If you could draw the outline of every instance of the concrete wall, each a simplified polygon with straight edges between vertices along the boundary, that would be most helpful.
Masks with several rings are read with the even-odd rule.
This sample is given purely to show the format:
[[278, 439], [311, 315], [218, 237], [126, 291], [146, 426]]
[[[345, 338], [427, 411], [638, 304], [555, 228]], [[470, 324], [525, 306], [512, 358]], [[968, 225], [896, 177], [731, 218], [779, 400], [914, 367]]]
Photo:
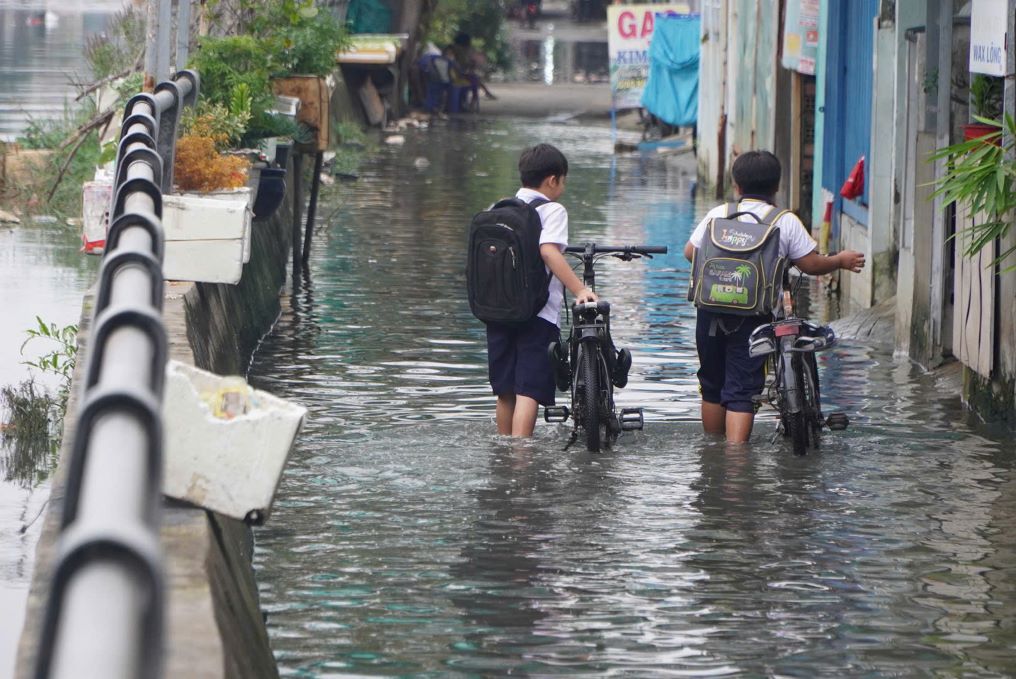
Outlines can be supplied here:
[[[167, 603], [164, 676], [194, 679], [244, 678], [269, 679], [278, 675], [260, 608], [251, 560], [253, 545], [251, 531], [244, 523], [168, 500], [163, 508], [162, 533]], [[168, 284], [163, 312], [172, 358], [220, 373], [244, 374], [257, 341], [270, 329], [280, 310], [279, 294], [285, 280], [290, 244], [292, 199], [290, 195], [273, 217], [254, 221], [251, 259], [238, 286], [182, 283]], [[57, 540], [59, 514], [65, 490], [64, 476], [74, 428], [78, 392], [74, 387], [68, 409], [60, 461], [53, 480], [52, 494], [38, 546], [25, 626], [19, 646], [16, 677], [24, 679], [31, 677]], [[86, 356], [94, 290], [85, 297], [79, 335], [79, 357]], [[78, 360], [73, 385], [81, 384], [85, 360]]]
[[[703, 40], [700, 61], [699, 131], [698, 154], [700, 180], [719, 198], [729, 189], [729, 168], [733, 158], [740, 152], [753, 149], [774, 149], [777, 125], [789, 124], [786, 107], [783, 118], [777, 117], [777, 90], [779, 33], [782, 20], [778, 5], [764, 0], [718, 0], [712, 3], [704, 3], [702, 11]], [[790, 83], [785, 77], [780, 83]]]
[[726, 123], [725, 117], [727, 60], [727, 28], [726, 24], [727, 0], [715, 0], [702, 8], [702, 33], [699, 79], [700, 94], [699, 98], [697, 151], [699, 177], [704, 186], [712, 188], [711, 195], [722, 199], [725, 181], [723, 176], [729, 168], [725, 141]]

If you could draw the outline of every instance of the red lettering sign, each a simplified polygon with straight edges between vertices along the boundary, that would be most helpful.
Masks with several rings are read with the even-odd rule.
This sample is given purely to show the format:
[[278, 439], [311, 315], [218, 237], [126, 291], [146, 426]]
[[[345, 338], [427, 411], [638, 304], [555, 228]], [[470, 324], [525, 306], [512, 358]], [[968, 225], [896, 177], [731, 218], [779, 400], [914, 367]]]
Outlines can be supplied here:
[[654, 26], [654, 21], [655, 13], [651, 11], [647, 11], [644, 15], [641, 36], [643, 38], [652, 34]]
[[619, 34], [622, 38], [629, 39], [636, 37], [636, 27], [634, 19], [634, 13], [628, 10], [621, 12], [618, 16], [618, 28]]

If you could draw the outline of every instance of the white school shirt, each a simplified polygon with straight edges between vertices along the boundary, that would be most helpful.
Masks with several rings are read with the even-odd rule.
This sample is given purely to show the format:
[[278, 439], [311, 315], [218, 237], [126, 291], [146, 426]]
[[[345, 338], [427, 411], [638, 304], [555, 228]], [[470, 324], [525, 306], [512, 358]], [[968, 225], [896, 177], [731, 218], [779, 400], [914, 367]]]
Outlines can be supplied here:
[[[799, 218], [791, 212], [787, 212], [774, 223], [780, 228], [780, 255], [793, 261], [803, 258], [817, 249], [817, 243], [807, 231]], [[700, 248], [710, 221], [714, 218], [727, 216], [727, 206], [725, 204], [712, 208], [696, 227], [689, 240], [695, 248]], [[750, 211], [761, 219], [767, 214], [769, 209], [778, 209], [763, 201], [749, 198], [739, 201], [737, 211]], [[739, 221], [751, 221], [747, 216], [739, 216]]]
[[[551, 243], [558, 245], [562, 253], [568, 244], [568, 218], [566, 209], [558, 202], [549, 202], [537, 207], [536, 210], [541, 219], [542, 225], [540, 244]], [[559, 317], [563, 302], [564, 288], [563, 283], [555, 276], [550, 277], [548, 301], [538, 314], [538, 316], [560, 327]], [[523, 187], [518, 190], [515, 197], [529, 203], [536, 199], [550, 200], [547, 196], [533, 189]], [[549, 274], [551, 269], [545, 267]]]

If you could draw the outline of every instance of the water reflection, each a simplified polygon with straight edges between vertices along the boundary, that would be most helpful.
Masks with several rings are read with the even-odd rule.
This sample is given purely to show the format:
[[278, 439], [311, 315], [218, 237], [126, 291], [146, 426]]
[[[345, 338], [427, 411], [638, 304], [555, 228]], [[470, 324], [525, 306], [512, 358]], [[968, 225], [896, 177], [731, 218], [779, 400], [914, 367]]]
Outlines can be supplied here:
[[[99, 258], [83, 256], [79, 251], [80, 240], [67, 227], [47, 226], [0, 228], [0, 299], [4, 300], [4, 326], [0, 333], [0, 386], [16, 386], [31, 376], [21, 360], [34, 360], [52, 348], [37, 342], [27, 345], [23, 357], [20, 348], [27, 337], [25, 331], [36, 326], [36, 315], [61, 327], [80, 322], [82, 295], [94, 279]], [[34, 557], [34, 548], [42, 522], [35, 521], [49, 496], [48, 483], [39, 483], [42, 467], [49, 468], [48, 444], [31, 451], [0, 450], [5, 475], [13, 473], [13, 477], [0, 483], [0, 584], [0, 655], [0, 678], [12, 672], [16, 645], [20, 632]], [[61, 381], [54, 375], [35, 373], [35, 387], [55, 395]]]
[[90, 82], [88, 68], [81, 58], [87, 37], [104, 32], [110, 17], [120, 4], [70, 2], [58, 3], [42, 3], [14, 8], [0, 3], [0, 140], [11, 140], [24, 131], [29, 121], [61, 118], [76, 94], [74, 83]]
[[509, 77], [516, 80], [542, 82], [547, 85], [565, 83], [585, 83], [596, 84], [609, 82], [609, 64], [607, 44], [604, 40], [588, 41], [558, 40], [552, 35], [548, 35], [538, 40], [520, 40], [514, 47], [515, 60], [509, 73]]
[[[335, 187], [322, 197], [328, 219], [316, 236], [309, 280], [289, 299], [274, 334], [266, 339], [252, 367], [252, 382], [310, 406], [310, 421], [285, 473], [272, 522], [257, 533], [256, 564], [272, 642], [285, 676], [494, 674], [680, 676], [1006, 675], [1016, 596], [1011, 580], [1014, 475], [1010, 433], [984, 427], [965, 417], [955, 389], [876, 350], [847, 342], [821, 356], [820, 373], [829, 410], [844, 410], [856, 424], [846, 432], [826, 437], [821, 453], [798, 459], [780, 442], [771, 442], [772, 415], [761, 417], [751, 447], [729, 448], [700, 434], [692, 313], [685, 299], [688, 272], [679, 250], [708, 204], [694, 198], [693, 171], [680, 159], [614, 157], [607, 127], [497, 120], [456, 122], [409, 134], [404, 148], [383, 150], [364, 167], [358, 184]], [[571, 160], [567, 204], [573, 239], [670, 244], [672, 254], [643, 262], [605, 261], [598, 271], [599, 290], [614, 304], [616, 342], [633, 348], [636, 363], [619, 403], [647, 407], [647, 430], [622, 437], [616, 450], [598, 457], [564, 447], [567, 429], [541, 423], [534, 441], [513, 445], [494, 436], [482, 330], [468, 312], [462, 280], [468, 216], [515, 189], [518, 150], [545, 138], [560, 146]], [[828, 306], [818, 286], [811, 288], [810, 314], [821, 318]]]

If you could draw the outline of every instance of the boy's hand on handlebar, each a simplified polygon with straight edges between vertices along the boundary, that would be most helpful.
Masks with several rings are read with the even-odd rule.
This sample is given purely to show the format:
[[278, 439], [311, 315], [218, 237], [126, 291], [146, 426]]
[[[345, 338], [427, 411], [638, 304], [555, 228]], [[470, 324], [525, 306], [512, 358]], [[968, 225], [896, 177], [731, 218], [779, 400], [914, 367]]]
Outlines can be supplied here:
[[859, 252], [847, 250], [843, 251], [838, 254], [840, 268], [851, 271], [859, 274], [865, 263], [865, 255]]
[[575, 296], [575, 300], [577, 304], [580, 304], [588, 302], [598, 302], [598, 296], [590, 288], [586, 287], [579, 291]]

